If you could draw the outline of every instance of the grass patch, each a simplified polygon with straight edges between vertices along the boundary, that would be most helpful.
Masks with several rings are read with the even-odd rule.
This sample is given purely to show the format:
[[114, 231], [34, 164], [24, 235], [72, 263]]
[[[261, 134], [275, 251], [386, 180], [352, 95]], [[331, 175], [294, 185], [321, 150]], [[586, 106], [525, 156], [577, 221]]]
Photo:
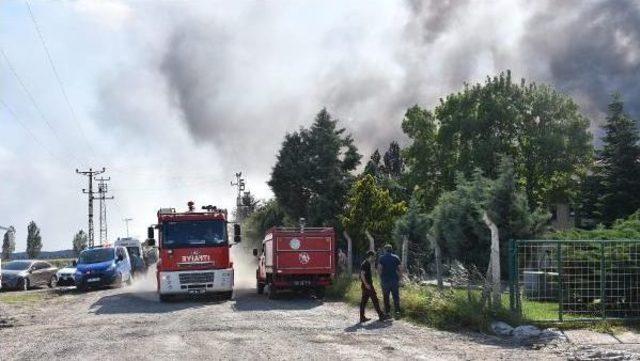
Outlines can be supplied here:
[[[413, 322], [444, 330], [454, 330], [465, 329], [477, 331], [487, 331], [492, 320], [501, 319], [509, 322], [513, 322], [510, 312], [502, 307], [498, 312], [489, 312], [484, 310], [480, 303], [480, 292], [473, 292], [470, 299], [467, 295], [466, 290], [449, 289], [439, 290], [435, 287], [412, 284], [406, 284], [401, 289], [401, 305], [406, 319]], [[358, 305], [361, 297], [360, 280], [347, 278], [336, 282], [330, 289], [328, 293], [335, 299], [339, 299], [341, 294], [344, 301], [353, 305]], [[374, 280], [374, 285], [379, 285], [378, 280]]]
[[46, 292], [8, 292], [4, 293], [0, 293], [0, 303], [13, 304], [17, 304], [32, 303], [39, 302], [47, 298], [48, 298]]
[[[572, 315], [563, 315], [564, 322], [558, 322], [558, 303], [522, 300], [522, 316], [516, 315], [509, 310], [509, 294], [502, 294], [502, 307], [496, 312], [483, 308], [480, 302], [481, 296], [481, 291], [473, 290], [469, 299], [466, 289], [458, 289], [452, 288], [439, 290], [434, 286], [423, 286], [415, 284], [407, 284], [400, 289], [401, 303], [405, 318], [412, 322], [444, 330], [458, 330], [463, 329], [484, 332], [490, 332], [490, 323], [495, 320], [502, 320], [515, 327], [524, 324], [533, 324], [542, 328], [553, 327], [566, 330], [571, 329], [589, 329], [595, 331], [615, 334], [630, 331], [638, 332], [640, 328], [640, 323], [611, 320], [581, 321], [571, 320]], [[361, 295], [360, 282], [357, 278], [340, 277], [327, 291], [327, 298], [335, 300], [341, 300], [355, 306], [359, 305]], [[377, 287], [379, 299], [382, 303], [378, 279], [374, 279], [374, 283]], [[368, 308], [372, 308], [371, 302]]]

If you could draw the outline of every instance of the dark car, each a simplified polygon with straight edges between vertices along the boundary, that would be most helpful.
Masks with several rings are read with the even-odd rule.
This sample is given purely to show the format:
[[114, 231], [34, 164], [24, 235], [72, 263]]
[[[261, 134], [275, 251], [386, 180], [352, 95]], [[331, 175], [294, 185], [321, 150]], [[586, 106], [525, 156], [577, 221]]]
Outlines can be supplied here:
[[2, 270], [2, 288], [26, 290], [34, 286], [42, 286], [46, 285], [50, 287], [55, 287], [57, 283], [57, 278], [56, 273], [58, 269], [47, 262], [34, 260], [16, 260], [4, 264]]

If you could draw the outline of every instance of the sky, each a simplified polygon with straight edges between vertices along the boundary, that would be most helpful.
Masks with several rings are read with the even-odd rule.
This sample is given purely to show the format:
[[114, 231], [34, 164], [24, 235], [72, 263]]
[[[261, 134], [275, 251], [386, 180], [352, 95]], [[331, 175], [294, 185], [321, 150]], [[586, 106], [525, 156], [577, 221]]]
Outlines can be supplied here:
[[143, 238], [159, 207], [185, 208], [188, 200], [232, 209], [236, 194], [230, 183], [236, 171], [242, 171], [250, 191], [260, 199], [272, 197], [266, 184], [283, 136], [311, 123], [315, 114], [325, 106], [350, 131], [365, 160], [375, 148], [385, 148], [392, 139], [407, 144], [400, 127], [405, 109], [415, 104], [430, 108], [451, 92], [511, 68], [514, 78], [546, 83], [573, 97], [590, 120], [597, 136], [611, 92], [620, 91], [631, 115], [640, 119], [640, 1], [545, 1], [503, 0], [479, 1], [142, 1], [29, 1], [0, 0], [0, 226], [16, 226], [17, 252], [26, 249], [26, 226], [32, 219], [40, 226], [45, 250], [69, 249], [74, 233], [87, 227], [86, 179], [74, 171], [105, 168], [113, 201], [107, 201], [109, 239], [125, 235], [124, 217], [131, 218], [130, 234]]

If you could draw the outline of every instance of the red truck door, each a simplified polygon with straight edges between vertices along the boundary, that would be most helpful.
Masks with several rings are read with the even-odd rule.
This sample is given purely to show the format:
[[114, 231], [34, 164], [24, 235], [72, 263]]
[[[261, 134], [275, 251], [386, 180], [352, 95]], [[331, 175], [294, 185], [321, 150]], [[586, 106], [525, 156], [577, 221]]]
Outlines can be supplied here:
[[312, 274], [327, 273], [332, 273], [334, 265], [334, 252], [333, 237], [324, 235], [320, 236], [302, 234], [296, 235], [275, 235], [276, 239], [275, 262], [278, 273]]

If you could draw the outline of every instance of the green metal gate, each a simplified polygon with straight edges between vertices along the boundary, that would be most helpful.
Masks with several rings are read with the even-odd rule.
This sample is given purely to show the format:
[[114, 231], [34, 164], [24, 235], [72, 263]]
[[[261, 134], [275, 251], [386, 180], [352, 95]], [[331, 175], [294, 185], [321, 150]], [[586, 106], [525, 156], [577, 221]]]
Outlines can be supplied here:
[[511, 240], [509, 244], [509, 258], [510, 306], [512, 311], [520, 313], [524, 318], [533, 321], [587, 321], [601, 319], [640, 319], [640, 240]]

